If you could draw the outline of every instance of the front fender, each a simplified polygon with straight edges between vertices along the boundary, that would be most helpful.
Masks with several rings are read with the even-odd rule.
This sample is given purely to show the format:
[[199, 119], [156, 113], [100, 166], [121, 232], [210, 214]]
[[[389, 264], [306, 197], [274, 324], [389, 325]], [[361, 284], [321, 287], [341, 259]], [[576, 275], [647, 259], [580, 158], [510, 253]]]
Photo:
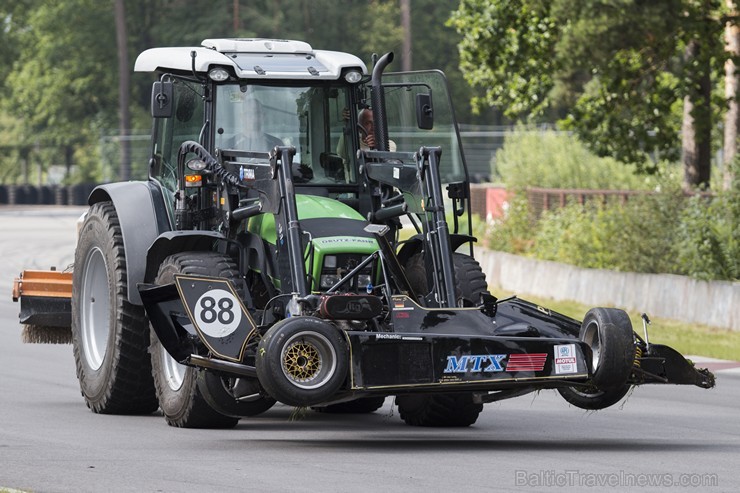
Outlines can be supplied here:
[[130, 181], [100, 185], [94, 189], [88, 199], [89, 205], [105, 201], [111, 201], [115, 208], [119, 221], [122, 233], [126, 263], [128, 298], [130, 303], [138, 305], [142, 304], [136, 284], [143, 282], [146, 268], [146, 253], [156, 238], [163, 232], [171, 229], [162, 193], [158, 186], [150, 182], [136, 181]]
[[213, 251], [215, 243], [227, 240], [222, 234], [213, 231], [197, 230], [187, 230], [185, 231], [167, 231], [158, 236], [151, 244], [146, 254], [146, 269], [143, 278], [145, 282], [149, 283], [153, 282], [158, 272], [160, 264], [170, 255], [181, 252], [194, 251]]
[[[406, 263], [413, 255], [422, 250], [424, 244], [422, 235], [418, 234], [405, 241], [397, 253], [397, 256], [401, 265], [405, 265]], [[457, 250], [463, 244], [476, 241], [476, 238], [472, 236], [464, 234], [450, 234], [450, 244], [453, 252]]]

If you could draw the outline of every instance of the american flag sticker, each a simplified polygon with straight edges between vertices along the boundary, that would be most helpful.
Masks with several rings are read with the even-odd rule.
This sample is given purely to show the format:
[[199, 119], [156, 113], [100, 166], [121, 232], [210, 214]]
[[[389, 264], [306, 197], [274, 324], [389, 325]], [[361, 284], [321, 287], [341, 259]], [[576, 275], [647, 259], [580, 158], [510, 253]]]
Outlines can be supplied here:
[[568, 374], [577, 373], [577, 362], [575, 344], [568, 344], [566, 345], [558, 345], [554, 346], [555, 370], [555, 374]]
[[543, 370], [547, 357], [547, 353], [531, 353], [529, 354], [510, 354], [507, 362], [506, 369], [507, 372], [516, 372], [525, 371], [534, 372]]

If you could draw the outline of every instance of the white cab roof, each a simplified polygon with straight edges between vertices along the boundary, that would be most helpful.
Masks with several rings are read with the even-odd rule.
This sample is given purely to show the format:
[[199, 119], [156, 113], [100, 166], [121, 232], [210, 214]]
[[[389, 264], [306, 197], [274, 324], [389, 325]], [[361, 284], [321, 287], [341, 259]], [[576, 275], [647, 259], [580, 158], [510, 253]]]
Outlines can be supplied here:
[[232, 67], [238, 77], [246, 79], [296, 79], [301, 80], [338, 79], [345, 68], [356, 68], [366, 75], [367, 71], [365, 64], [357, 57], [347, 53], [319, 50], [313, 50], [309, 44], [299, 41], [267, 39], [205, 39], [200, 47], [175, 47], [155, 48], [144, 51], [137, 58], [134, 70], [138, 72], [191, 72], [193, 65], [192, 53], [195, 53], [195, 72], [206, 73], [213, 66], [221, 66]]

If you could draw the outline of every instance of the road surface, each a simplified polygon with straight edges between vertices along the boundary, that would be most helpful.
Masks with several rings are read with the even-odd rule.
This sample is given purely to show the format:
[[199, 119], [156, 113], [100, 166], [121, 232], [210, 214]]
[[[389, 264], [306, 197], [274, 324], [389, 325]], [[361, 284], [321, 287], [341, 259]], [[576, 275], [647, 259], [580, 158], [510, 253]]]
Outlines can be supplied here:
[[329, 491], [405, 491], [740, 491], [740, 374], [737, 369], [721, 370], [715, 390], [673, 386], [648, 386], [636, 389], [623, 404], [593, 414], [571, 407], [552, 390], [487, 405], [475, 426], [463, 429], [432, 429], [408, 427], [401, 421], [390, 397], [378, 412], [362, 416], [338, 416], [296, 411], [281, 404], [259, 417], [242, 420], [234, 430], [187, 430], [168, 427], [161, 416], [114, 416], [93, 414], [86, 408], [77, 383], [71, 345], [22, 345], [17, 320], [18, 305], [11, 301], [12, 278], [22, 267], [66, 267], [73, 259], [75, 221], [82, 209], [53, 207], [26, 209], [0, 208], [0, 255], [5, 266], [0, 283], [0, 488], [49, 492]]

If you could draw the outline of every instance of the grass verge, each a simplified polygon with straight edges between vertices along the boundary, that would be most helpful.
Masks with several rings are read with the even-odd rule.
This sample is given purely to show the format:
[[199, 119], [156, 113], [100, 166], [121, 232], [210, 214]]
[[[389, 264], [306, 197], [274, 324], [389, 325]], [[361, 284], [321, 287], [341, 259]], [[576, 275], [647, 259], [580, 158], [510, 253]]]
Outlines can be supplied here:
[[[651, 318], [652, 324], [648, 327], [650, 342], [667, 345], [686, 355], [696, 355], [729, 360], [737, 360], [740, 356], [740, 332], [727, 329], [721, 329], [699, 324], [683, 322], [669, 319]], [[573, 301], [556, 301], [552, 299], [521, 295], [522, 298], [581, 321], [590, 307]], [[640, 312], [627, 311], [636, 332], [642, 336], [643, 332]], [[500, 299], [513, 295], [514, 293], [495, 289], [491, 292]]]

